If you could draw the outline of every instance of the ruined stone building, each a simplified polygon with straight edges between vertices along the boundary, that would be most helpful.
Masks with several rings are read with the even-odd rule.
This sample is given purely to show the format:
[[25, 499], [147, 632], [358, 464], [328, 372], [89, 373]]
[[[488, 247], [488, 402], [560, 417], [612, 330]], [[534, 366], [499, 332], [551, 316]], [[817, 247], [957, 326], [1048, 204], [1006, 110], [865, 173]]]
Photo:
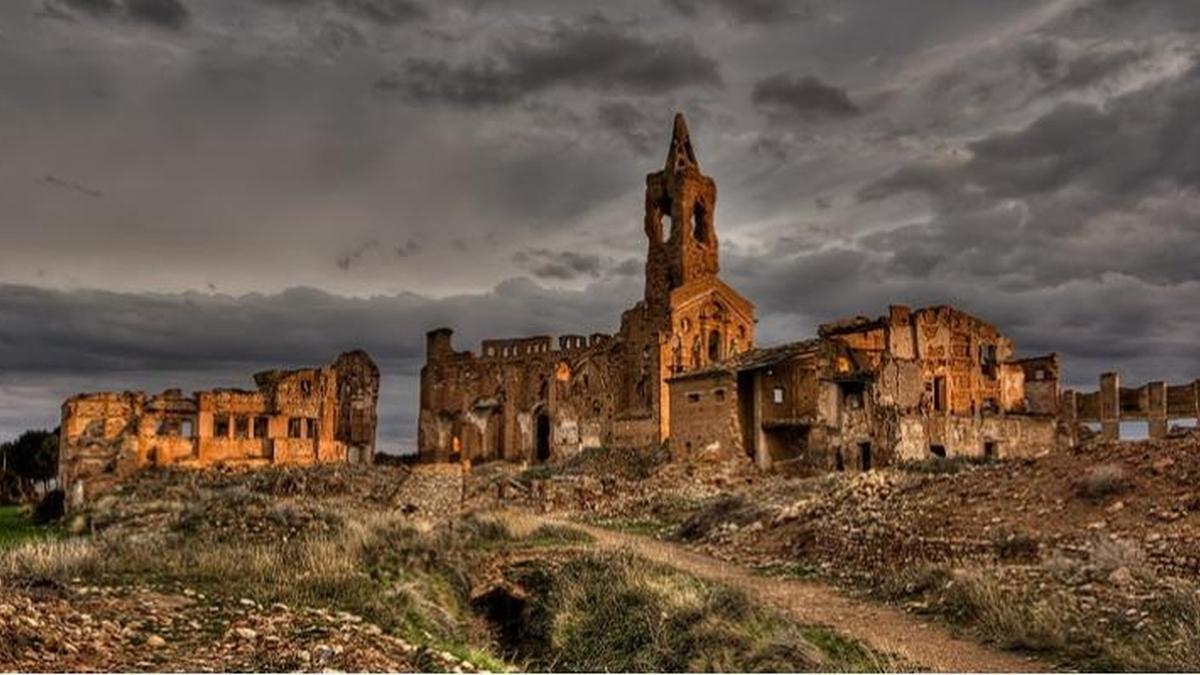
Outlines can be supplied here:
[[185, 396], [178, 390], [168, 390], [156, 396], [138, 392], [79, 394], [62, 404], [59, 481], [72, 504], [80, 503], [108, 489], [134, 471], [151, 466], [203, 467], [218, 464], [254, 466], [335, 462], [371, 462], [375, 453], [376, 404], [379, 388], [379, 369], [368, 355], [360, 350], [344, 353], [328, 366], [295, 370], [272, 370], [255, 374], [256, 390], [216, 389]]
[[1072, 436], [1071, 443], [1075, 443], [1083, 428], [1095, 427], [1101, 438], [1107, 440], [1120, 440], [1122, 422], [1146, 421], [1148, 437], [1154, 439], [1166, 438], [1171, 420], [1186, 420], [1200, 426], [1200, 380], [1180, 385], [1169, 385], [1162, 381], [1151, 382], [1138, 387], [1122, 387], [1118, 373], [1107, 372], [1100, 375], [1099, 390], [1087, 393], [1068, 390], [1063, 392], [1060, 409], [1064, 424]]
[[643, 225], [647, 243], [644, 298], [623, 314], [616, 335], [564, 335], [555, 342], [550, 336], [485, 340], [479, 353], [454, 350], [448, 327], [427, 334], [427, 360], [420, 379], [419, 453], [424, 460], [443, 461], [504, 459], [540, 461], [569, 455], [585, 447], [608, 445], [646, 447], [671, 437], [672, 425], [667, 379], [723, 360], [754, 347], [755, 312], [753, 304], [719, 279], [718, 237], [714, 224], [717, 192], [714, 180], [702, 174], [683, 116], [677, 114], [664, 168], [646, 177]]
[[886, 316], [875, 319], [862, 317], [821, 325], [817, 338], [768, 349], [752, 349], [729, 359], [674, 377], [669, 380], [673, 454], [749, 455], [761, 467], [786, 467], [799, 471], [862, 469], [933, 456], [1018, 456], [1048, 451], [1060, 444], [1058, 420], [1059, 361], [1056, 354], [1015, 360], [1012, 341], [978, 318], [944, 305], [916, 310], [894, 305]]

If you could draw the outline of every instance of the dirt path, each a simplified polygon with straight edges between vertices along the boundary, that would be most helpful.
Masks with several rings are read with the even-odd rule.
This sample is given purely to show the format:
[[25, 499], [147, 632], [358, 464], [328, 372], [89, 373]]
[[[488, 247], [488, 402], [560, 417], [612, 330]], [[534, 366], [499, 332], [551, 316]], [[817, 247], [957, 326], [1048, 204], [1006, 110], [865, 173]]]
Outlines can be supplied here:
[[876, 650], [897, 655], [921, 668], [945, 672], [1036, 672], [1049, 670], [1047, 664], [1025, 657], [1000, 651], [951, 635], [947, 629], [896, 609], [846, 597], [826, 585], [816, 582], [765, 577], [746, 568], [687, 550], [678, 545], [649, 538], [566, 521], [553, 520], [554, 524], [577, 528], [593, 536], [597, 547], [604, 549], [628, 549], [650, 560], [668, 565], [703, 579], [720, 582], [740, 589], [778, 609], [799, 623], [826, 626], [862, 641]]

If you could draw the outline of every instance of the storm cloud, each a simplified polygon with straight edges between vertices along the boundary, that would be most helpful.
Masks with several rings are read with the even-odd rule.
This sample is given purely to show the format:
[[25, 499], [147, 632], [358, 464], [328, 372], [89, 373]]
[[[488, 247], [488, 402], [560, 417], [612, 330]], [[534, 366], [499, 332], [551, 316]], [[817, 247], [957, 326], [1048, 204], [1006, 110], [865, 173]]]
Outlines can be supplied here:
[[1200, 276], [1193, 263], [1200, 255], [1200, 4], [1187, 1], [1085, 0], [897, 3], [766, 0], [622, 0], [584, 9], [554, 0], [449, 0], [23, 0], [0, 3], [0, 229], [0, 441], [29, 426], [53, 426], [62, 398], [81, 390], [246, 387], [255, 369], [324, 363], [346, 348], [365, 347], [383, 367], [381, 446], [413, 450], [417, 379], [426, 329], [453, 326], [458, 347], [475, 349], [482, 338], [615, 330], [621, 312], [642, 296], [644, 175], [662, 167], [674, 112], [686, 113], [700, 165], [719, 185], [716, 219], [723, 277], [757, 303], [763, 345], [808, 337], [823, 320], [885, 312], [888, 304], [954, 303], [1000, 326], [1025, 354], [1060, 352], [1068, 385], [1092, 386], [1101, 370], [1118, 369], [1126, 380], [1188, 380], [1200, 374]]

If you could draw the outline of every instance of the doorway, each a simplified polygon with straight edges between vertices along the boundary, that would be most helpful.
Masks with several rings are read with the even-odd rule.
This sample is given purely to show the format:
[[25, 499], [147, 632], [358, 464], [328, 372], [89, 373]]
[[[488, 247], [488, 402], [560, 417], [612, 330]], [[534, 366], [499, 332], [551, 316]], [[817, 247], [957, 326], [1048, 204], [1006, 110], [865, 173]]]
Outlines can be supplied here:
[[537, 461], [542, 462], [549, 460], [551, 452], [551, 446], [550, 439], [551, 431], [550, 418], [544, 410], [538, 413], [536, 421], [536, 444], [535, 448]]
[[872, 467], [872, 447], [870, 442], [859, 442], [860, 466], [862, 471], [869, 471]]

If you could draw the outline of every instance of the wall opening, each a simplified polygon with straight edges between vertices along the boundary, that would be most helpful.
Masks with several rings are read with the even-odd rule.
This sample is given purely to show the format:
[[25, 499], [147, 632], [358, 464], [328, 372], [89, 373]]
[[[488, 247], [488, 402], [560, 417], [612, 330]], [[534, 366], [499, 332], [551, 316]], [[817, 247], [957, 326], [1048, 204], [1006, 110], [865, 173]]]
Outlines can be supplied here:
[[835, 459], [835, 470], [841, 472], [845, 470], [845, 462], [843, 454], [840, 448], [836, 450]]
[[998, 455], [998, 445], [996, 441], [990, 440], [984, 440], [984, 458], [989, 460], [996, 459]]
[[929, 448], [932, 455], [939, 458], [946, 458], [947, 454], [944, 445], [932, 444]]
[[537, 461], [542, 462], [549, 460], [551, 453], [551, 427], [549, 415], [543, 411], [538, 414], [536, 424], [536, 444], [535, 448]]
[[266, 439], [269, 435], [269, 418], [265, 416], [256, 416], [254, 422], [254, 438], [259, 439]]
[[213, 438], [227, 438], [230, 434], [230, 418], [226, 415], [218, 415], [213, 418]]
[[248, 439], [250, 432], [250, 425], [249, 418], [245, 416], [238, 416], [235, 420], [235, 438], [240, 439]]
[[180, 421], [180, 435], [184, 438], [194, 438], [194, 431], [193, 420], [190, 418], [185, 418]]
[[721, 336], [719, 331], [715, 330], [710, 332], [708, 342], [708, 358], [710, 362], [718, 362], [721, 358]]
[[933, 389], [933, 405], [935, 411], [946, 411], [946, 377], [939, 376], [934, 378]]
[[785, 399], [785, 391], [784, 387], [779, 386], [775, 386], [772, 390], [772, 399], [773, 403], [778, 404], [782, 404]]
[[693, 208], [693, 227], [692, 231], [693, 237], [696, 241], [703, 243], [707, 242], [706, 210], [702, 202], [697, 201]]
[[862, 471], [869, 471], [872, 467], [872, 447], [870, 442], [859, 442], [860, 467]]
[[292, 417], [288, 421], [288, 437], [294, 439], [298, 439], [302, 437], [302, 418]]

